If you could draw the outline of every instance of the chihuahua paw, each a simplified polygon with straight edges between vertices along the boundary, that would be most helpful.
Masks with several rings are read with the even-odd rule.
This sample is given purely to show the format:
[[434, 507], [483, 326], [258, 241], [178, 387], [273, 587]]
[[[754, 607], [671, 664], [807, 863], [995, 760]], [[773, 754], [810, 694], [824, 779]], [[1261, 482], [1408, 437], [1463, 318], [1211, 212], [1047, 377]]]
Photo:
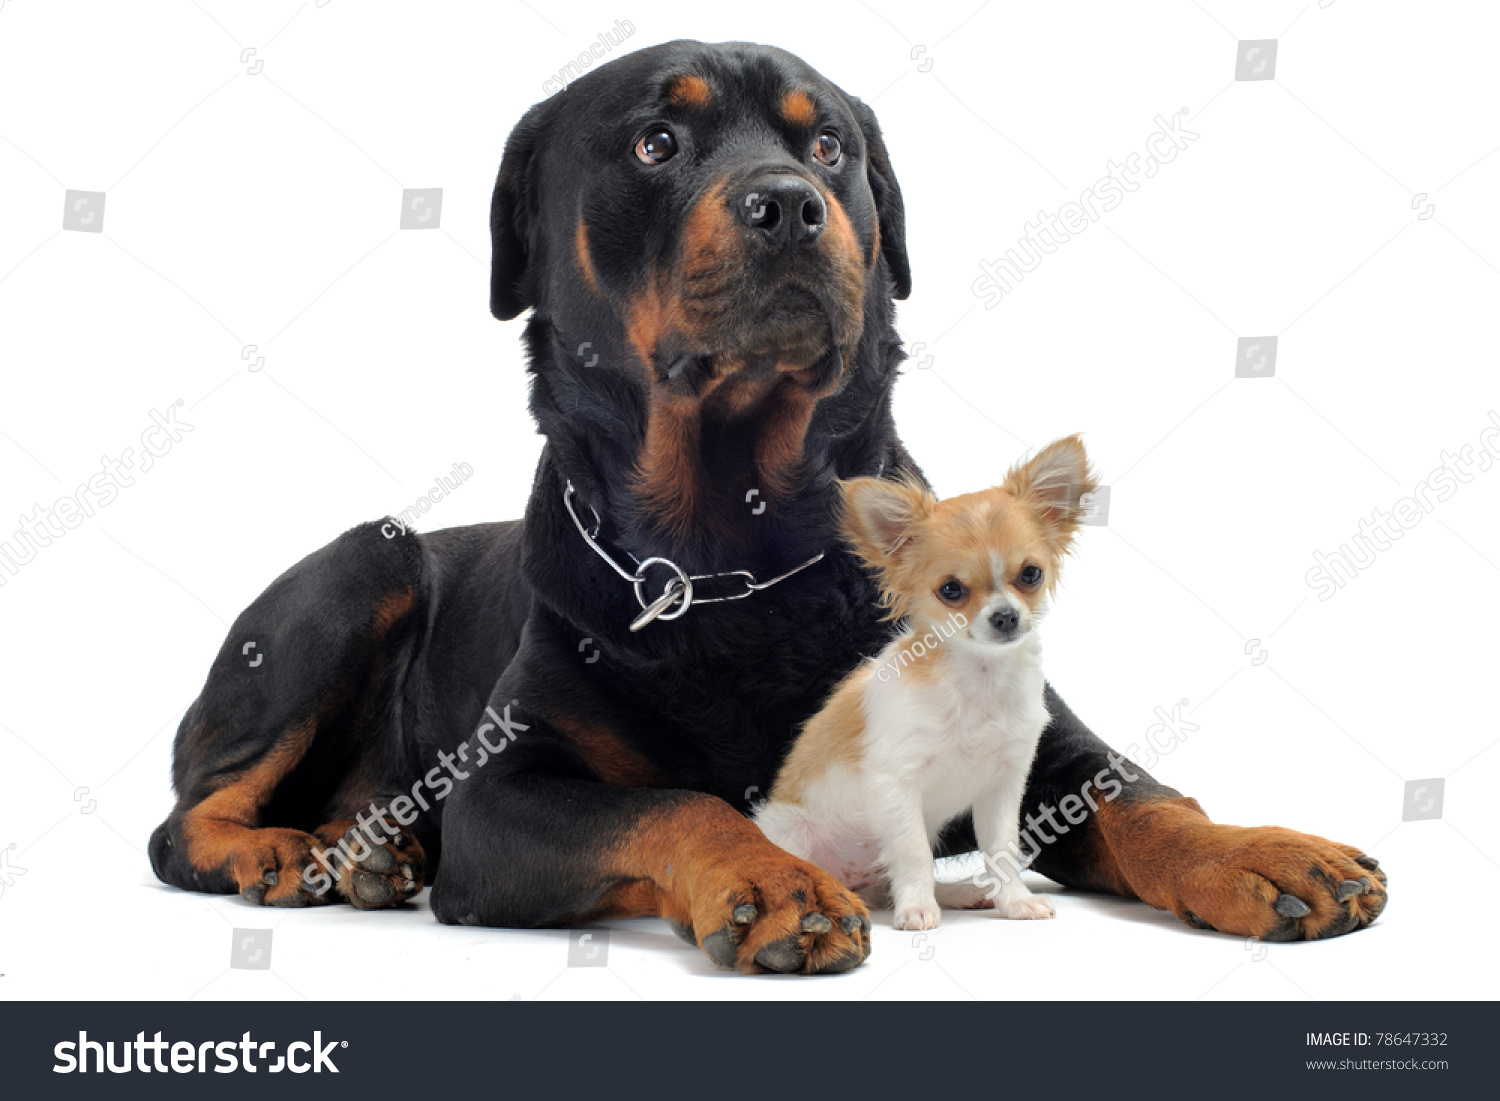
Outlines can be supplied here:
[[935, 928], [940, 924], [941, 910], [934, 899], [913, 905], [898, 906], [895, 913], [894, 928], [906, 930], [926, 930]]
[[1010, 919], [1043, 919], [1056, 917], [1055, 911], [1051, 903], [1043, 897], [1029, 894], [1008, 899], [1003, 898], [996, 900], [996, 908], [1001, 916]]

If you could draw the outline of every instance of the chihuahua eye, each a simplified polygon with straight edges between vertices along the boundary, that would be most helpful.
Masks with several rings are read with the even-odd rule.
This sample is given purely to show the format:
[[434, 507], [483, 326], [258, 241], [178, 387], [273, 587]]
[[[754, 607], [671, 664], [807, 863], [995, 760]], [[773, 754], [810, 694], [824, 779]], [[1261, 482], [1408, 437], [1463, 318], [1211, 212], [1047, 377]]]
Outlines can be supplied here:
[[1020, 571], [1017, 579], [1019, 584], [1026, 588], [1034, 588], [1040, 584], [1044, 575], [1043, 571], [1040, 567], [1033, 564], [1029, 564]]
[[956, 579], [950, 578], [941, 585], [937, 591], [940, 598], [950, 604], [955, 604], [963, 600], [968, 592], [968, 588]]
[[635, 154], [639, 160], [648, 165], [662, 164], [671, 159], [678, 151], [677, 141], [671, 131], [662, 129], [640, 137], [634, 148]]
[[814, 155], [818, 161], [830, 167], [834, 166], [841, 160], [842, 152], [840, 141], [835, 135], [829, 132], [824, 132], [817, 137], [814, 148]]

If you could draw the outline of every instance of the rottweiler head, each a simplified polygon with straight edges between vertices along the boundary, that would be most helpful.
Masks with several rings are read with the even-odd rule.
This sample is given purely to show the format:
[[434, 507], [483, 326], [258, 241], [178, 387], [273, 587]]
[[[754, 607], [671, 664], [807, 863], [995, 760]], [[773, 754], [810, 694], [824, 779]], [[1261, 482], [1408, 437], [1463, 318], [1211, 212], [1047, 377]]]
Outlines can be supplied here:
[[534, 308], [533, 369], [566, 374], [551, 389], [581, 386], [633, 411], [629, 460], [634, 494], [647, 513], [679, 535], [703, 521], [717, 499], [753, 484], [772, 503], [796, 489], [813, 409], [845, 384], [875, 304], [905, 297], [911, 289], [901, 196], [871, 110], [785, 51], [749, 44], [712, 45], [683, 41], [645, 49], [600, 67], [527, 113], [507, 143], [493, 199], [492, 313], [504, 320]]

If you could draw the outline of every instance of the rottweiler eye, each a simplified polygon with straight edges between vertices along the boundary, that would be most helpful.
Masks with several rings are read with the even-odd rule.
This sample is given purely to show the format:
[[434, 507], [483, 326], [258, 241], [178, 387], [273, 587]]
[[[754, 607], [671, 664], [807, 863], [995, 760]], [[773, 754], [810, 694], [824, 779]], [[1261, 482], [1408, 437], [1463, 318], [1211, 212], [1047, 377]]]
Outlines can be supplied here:
[[1043, 571], [1040, 567], [1033, 564], [1029, 564], [1020, 571], [1017, 580], [1019, 585], [1026, 588], [1036, 588], [1041, 582], [1044, 575]]
[[837, 136], [829, 132], [824, 132], [817, 137], [814, 148], [814, 155], [817, 160], [830, 167], [835, 165], [840, 161], [842, 154], [841, 144]]
[[955, 604], [963, 600], [968, 591], [965, 585], [956, 579], [950, 577], [937, 590], [939, 597], [944, 601], [950, 604]]
[[654, 165], [663, 163], [672, 158], [678, 151], [677, 141], [671, 131], [663, 129], [648, 134], [639, 139], [634, 148], [635, 156], [644, 163]]

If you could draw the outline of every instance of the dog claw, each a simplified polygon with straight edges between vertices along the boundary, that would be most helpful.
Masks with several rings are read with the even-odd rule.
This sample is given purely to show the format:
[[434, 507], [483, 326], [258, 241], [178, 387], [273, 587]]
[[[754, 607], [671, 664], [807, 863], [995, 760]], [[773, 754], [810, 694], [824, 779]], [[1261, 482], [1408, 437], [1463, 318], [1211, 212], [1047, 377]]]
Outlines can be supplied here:
[[861, 928], [862, 922], [860, 915], [852, 913], [846, 915], [840, 919], [840, 929], [847, 935], [853, 935], [857, 929]]
[[1187, 923], [1197, 928], [1207, 930], [1213, 931], [1214, 927], [1198, 915], [1190, 911], [1185, 911], [1184, 916]]
[[1361, 877], [1356, 880], [1344, 880], [1339, 883], [1335, 893], [1337, 900], [1341, 902], [1370, 890], [1372, 885], [1369, 877]]
[[803, 932], [818, 934], [827, 933], [833, 928], [833, 923], [824, 915], [816, 912], [807, 914], [802, 920], [801, 927]]
[[263, 875], [262, 879], [265, 884], [271, 886], [276, 886], [279, 882], [279, 874], [274, 870], [267, 870]]
[[746, 903], [735, 907], [732, 914], [733, 921], [737, 924], [744, 925], [752, 923], [755, 919], [757, 915], [757, 911], [754, 905]]
[[1273, 908], [1278, 915], [1290, 918], [1301, 918], [1312, 912], [1312, 908], [1306, 903], [1297, 897], [1287, 894], [1281, 894], [1276, 901]]
[[1375, 871], [1380, 869], [1380, 863], [1376, 858], [1366, 855], [1362, 855], [1355, 858], [1355, 863], [1369, 871]]

